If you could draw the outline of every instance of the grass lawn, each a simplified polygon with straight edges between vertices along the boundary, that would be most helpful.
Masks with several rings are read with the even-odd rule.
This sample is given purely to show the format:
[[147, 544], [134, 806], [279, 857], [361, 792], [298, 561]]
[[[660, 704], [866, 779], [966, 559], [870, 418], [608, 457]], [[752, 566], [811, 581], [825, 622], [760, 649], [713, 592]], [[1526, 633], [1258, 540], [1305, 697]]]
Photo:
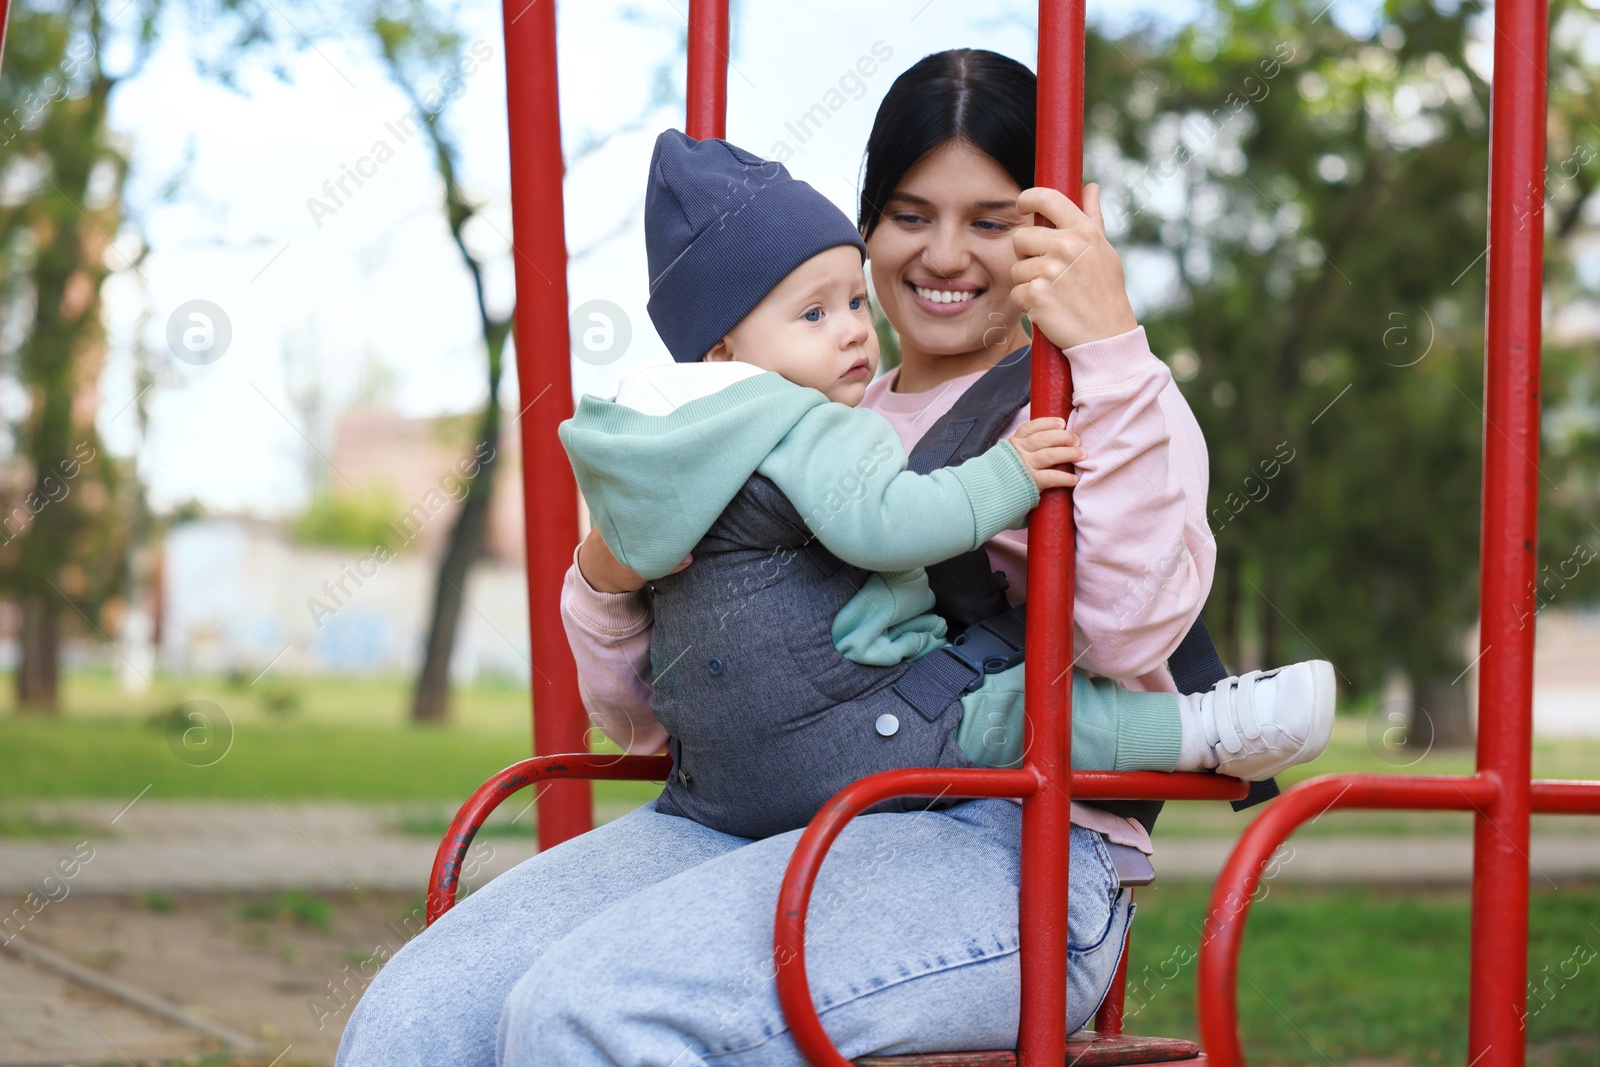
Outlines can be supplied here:
[[[149, 692], [134, 698], [121, 693], [109, 673], [84, 673], [64, 678], [62, 715], [56, 719], [20, 714], [0, 704], [0, 802], [69, 797], [133, 798], [149, 785], [148, 797], [262, 801], [325, 799], [358, 801], [463, 800], [491, 773], [532, 753], [528, 690], [490, 683], [457, 688], [450, 726], [421, 728], [407, 723], [409, 680], [400, 677], [263, 680], [252, 687], [247, 679], [159, 678]], [[601, 782], [595, 784], [596, 799], [640, 803], [659, 792], [651, 783]], [[9, 677], [0, 679], [0, 692], [10, 699]]]
[[[457, 688], [449, 727], [414, 727], [407, 722], [409, 678], [392, 677], [246, 678], [158, 677], [150, 692], [136, 697], [121, 694], [110, 672], [78, 672], [63, 678], [64, 712], [58, 719], [25, 716], [0, 703], [0, 802], [69, 797], [133, 797], [150, 785], [149, 797], [243, 800], [328, 799], [359, 801], [462, 800], [491, 773], [530, 754], [529, 695], [521, 686], [487, 683]], [[1471, 772], [1471, 752], [1431, 752], [1409, 766], [1399, 766], [1369, 739], [1365, 710], [1357, 706], [1338, 721], [1330, 747], [1320, 760], [1282, 776], [1284, 786], [1318, 774], [1340, 771], [1448, 774]], [[1471, 817], [1460, 813], [1349, 811], [1300, 830], [1305, 834], [1466, 834]], [[1236, 836], [1264, 807], [1236, 814], [1225, 803], [1170, 803], [1160, 818], [1162, 836]], [[1534, 772], [1537, 777], [1600, 778], [1600, 742], [1540, 742], [1535, 745]], [[597, 782], [596, 799], [640, 803], [659, 791], [652, 783]], [[1600, 819], [1536, 817], [1536, 828], [1557, 828], [1566, 833], [1600, 833]], [[10, 678], [0, 677], [0, 702], [10, 698]]]
[[[1250, 912], [1240, 970], [1241, 1035], [1252, 1064], [1328, 1065], [1371, 1056], [1421, 1067], [1465, 1063], [1468, 976], [1469, 897], [1466, 891], [1320, 887], [1276, 882]], [[1600, 1061], [1600, 886], [1590, 884], [1533, 892], [1530, 924], [1529, 1067], [1591, 1067]], [[1195, 1038], [1195, 957], [1210, 889], [1206, 884], [1159, 883], [1140, 892], [1127, 984], [1127, 1032]]]

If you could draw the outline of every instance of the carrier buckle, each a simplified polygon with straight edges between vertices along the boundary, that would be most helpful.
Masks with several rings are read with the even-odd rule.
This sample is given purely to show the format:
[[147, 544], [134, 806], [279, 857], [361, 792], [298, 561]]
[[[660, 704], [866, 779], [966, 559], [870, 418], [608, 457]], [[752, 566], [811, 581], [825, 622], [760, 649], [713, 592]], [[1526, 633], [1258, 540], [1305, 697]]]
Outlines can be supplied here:
[[1011, 645], [980, 622], [965, 631], [943, 649], [973, 672], [974, 676], [962, 692], [970, 693], [981, 687], [987, 675], [998, 673], [1024, 661], [1024, 650]]

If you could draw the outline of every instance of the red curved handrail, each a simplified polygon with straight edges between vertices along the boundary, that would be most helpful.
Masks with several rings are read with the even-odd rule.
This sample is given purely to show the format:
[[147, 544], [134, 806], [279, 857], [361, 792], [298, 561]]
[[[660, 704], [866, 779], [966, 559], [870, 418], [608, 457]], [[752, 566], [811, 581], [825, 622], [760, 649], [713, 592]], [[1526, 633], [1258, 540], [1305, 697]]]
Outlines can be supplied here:
[[1284, 791], [1242, 834], [1216, 882], [1202, 932], [1198, 968], [1198, 1007], [1202, 1046], [1219, 1067], [1244, 1064], [1237, 1028], [1237, 992], [1238, 954], [1250, 901], [1275, 850], [1299, 825], [1335, 808], [1404, 808], [1435, 810], [1484, 810], [1499, 798], [1498, 783], [1489, 777], [1337, 774], [1314, 778]]
[[[1019, 769], [901, 769], [874, 773], [837, 792], [812, 819], [796, 844], [780, 887], [774, 930], [774, 957], [778, 998], [798, 1050], [812, 1067], [851, 1067], [824, 1030], [810, 993], [804, 958], [805, 917], [816, 877], [829, 848], [848, 821], [872, 805], [897, 796], [1014, 797], [1027, 801], [1049, 785], [1047, 778], [1025, 766]], [[1249, 783], [1212, 774], [1140, 772], [1072, 772], [1071, 795], [1085, 799], [1244, 799]]]
[[454, 906], [461, 867], [467, 849], [488, 816], [511, 795], [541, 780], [568, 779], [595, 779], [665, 781], [671, 770], [672, 761], [669, 755], [628, 756], [600, 753], [569, 753], [526, 759], [505, 768], [478, 788], [459, 809], [437, 850], [430, 878], [426, 910], [426, 923], [430, 925]]
[[[1203, 929], [1198, 966], [1198, 1009], [1203, 1047], [1219, 1067], [1242, 1067], [1245, 1062], [1238, 1034], [1237, 986], [1240, 949], [1251, 900], [1275, 851], [1301, 824], [1335, 808], [1490, 811], [1502, 797], [1498, 779], [1486, 772], [1472, 776], [1420, 776], [1337, 774], [1314, 778], [1285, 791], [1246, 831], [1233, 849], [1215, 885]], [[1551, 814], [1600, 814], [1600, 781], [1544, 780], [1531, 782], [1531, 810]]]

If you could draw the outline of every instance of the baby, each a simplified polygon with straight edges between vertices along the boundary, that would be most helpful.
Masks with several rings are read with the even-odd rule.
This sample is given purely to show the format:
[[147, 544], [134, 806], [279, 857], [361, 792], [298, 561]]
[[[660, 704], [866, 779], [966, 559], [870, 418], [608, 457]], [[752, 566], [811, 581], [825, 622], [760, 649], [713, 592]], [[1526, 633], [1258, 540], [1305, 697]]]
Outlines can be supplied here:
[[[1076, 475], [1060, 467], [1086, 458], [1061, 419], [1036, 419], [961, 466], [914, 474], [892, 425], [859, 404], [879, 362], [864, 273], [865, 244], [843, 212], [784, 169], [721, 140], [696, 141], [669, 129], [655, 143], [645, 218], [652, 319], [676, 362], [627, 374], [613, 400], [585, 396], [560, 432], [596, 528], [616, 558], [648, 580], [652, 605], [653, 713], [667, 731], [674, 767], [656, 807], [738, 836], [760, 838], [802, 826], [837, 789], [875, 771], [903, 767], [1018, 766], [1023, 758], [1022, 666], [983, 675], [968, 692], [929, 702], [952, 659], [924, 567], [979, 547], [1002, 530], [1021, 528], [1043, 489], [1075, 485]], [[1226, 680], [1202, 694], [1136, 693], [1076, 671], [1073, 680], [1073, 764], [1077, 769], [1216, 770], [1258, 780], [1321, 754], [1331, 731], [1335, 699], [1331, 664], [1319, 660]], [[1185, 758], [1160, 760], [1115, 750], [1119, 717], [1182, 736]], [[872, 811], [928, 808], [926, 797], [876, 805]], [[693, 565], [673, 573], [692, 550]]]

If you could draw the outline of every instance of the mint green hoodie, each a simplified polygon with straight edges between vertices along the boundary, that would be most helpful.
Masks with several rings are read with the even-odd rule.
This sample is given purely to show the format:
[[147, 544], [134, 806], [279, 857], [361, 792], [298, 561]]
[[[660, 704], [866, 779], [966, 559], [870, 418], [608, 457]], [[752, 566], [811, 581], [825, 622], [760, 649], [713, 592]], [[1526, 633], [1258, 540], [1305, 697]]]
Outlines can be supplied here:
[[648, 580], [668, 574], [690, 553], [753, 473], [767, 476], [786, 495], [821, 544], [841, 560], [875, 573], [835, 619], [832, 638], [842, 654], [859, 663], [887, 666], [910, 660], [944, 644], [945, 622], [931, 611], [934, 599], [922, 567], [979, 547], [1002, 530], [1020, 528], [1040, 497], [1032, 475], [1012, 446], [1005, 441], [961, 465], [921, 475], [906, 470], [907, 456], [892, 425], [875, 411], [829, 402], [823, 394], [746, 364], [697, 364], [648, 367], [625, 378], [615, 400], [583, 396], [575, 415], [558, 430], [597, 529], [616, 558]]

